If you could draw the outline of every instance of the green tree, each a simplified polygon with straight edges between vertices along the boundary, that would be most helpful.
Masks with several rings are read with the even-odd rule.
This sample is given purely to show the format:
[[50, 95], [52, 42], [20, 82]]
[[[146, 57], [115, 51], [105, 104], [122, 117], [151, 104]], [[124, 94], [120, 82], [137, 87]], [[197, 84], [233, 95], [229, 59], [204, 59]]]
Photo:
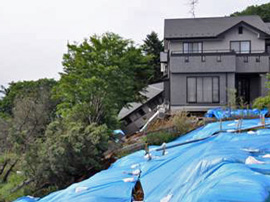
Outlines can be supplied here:
[[141, 49], [134, 46], [132, 41], [126, 40], [115, 34], [111, 33], [107, 33], [101, 36], [95, 35], [85, 40], [80, 44], [68, 45], [68, 53], [64, 54], [63, 63], [64, 69], [64, 73], [61, 74], [61, 78], [58, 85], [55, 89], [55, 96], [61, 100], [61, 104], [58, 107], [58, 112], [61, 117], [67, 118], [71, 121], [79, 120], [88, 124], [94, 123], [101, 124], [106, 123], [111, 128], [116, 126], [117, 115], [121, 108], [131, 102], [138, 101], [142, 101], [144, 97], [139, 92], [148, 84], [152, 69], [148, 67], [149, 57], [143, 55]]
[[109, 135], [109, 131], [106, 125], [98, 125], [94, 123], [89, 125], [79, 122], [71, 122], [58, 119], [49, 125], [46, 131], [46, 137], [45, 141], [41, 143], [36, 142], [36, 152], [29, 153], [26, 158], [26, 170], [28, 177], [36, 179], [36, 187], [41, 187], [46, 183], [51, 186], [55, 186], [58, 188], [62, 188], [69, 185], [79, 179], [83, 179], [88, 177], [101, 169], [104, 169], [105, 163], [103, 159], [103, 153], [107, 150], [107, 146]]
[[[45, 141], [45, 133], [47, 126], [54, 118], [57, 102], [51, 99], [52, 88], [57, 82], [51, 79], [41, 79], [37, 81], [25, 81], [10, 84], [9, 88], [5, 89], [5, 95], [1, 101], [0, 101], [2, 113], [2, 117], [0, 117], [0, 141], [1, 145], [0, 152], [0, 201], [4, 200], [11, 201], [12, 198], [24, 194], [28, 194], [24, 191], [24, 187], [33, 181], [26, 173], [29, 172], [29, 168], [32, 163], [29, 159], [30, 156], [36, 155], [39, 148], [38, 143]], [[23, 174], [16, 174], [15, 170], [24, 171]], [[27, 162], [25, 166], [22, 166], [22, 162]]]
[[161, 71], [160, 70], [160, 52], [162, 52], [164, 50], [163, 41], [159, 40], [158, 35], [155, 31], [152, 32], [146, 36], [146, 40], [145, 38], [144, 43], [142, 46], [143, 49], [146, 55], [151, 57], [151, 59], [149, 62], [149, 64], [152, 68], [154, 73], [151, 78], [150, 82], [154, 83], [152, 82], [160, 81], [162, 77], [163, 76]]
[[37, 93], [41, 90], [47, 88], [52, 88], [56, 83], [56, 81], [52, 79], [39, 79], [41, 80], [33, 81], [26, 81], [12, 82], [10, 83], [8, 88], [1, 86], [2, 90], [0, 90], [0, 93], [4, 95], [4, 96], [0, 101], [0, 114], [10, 116], [12, 116], [12, 110], [14, 106], [15, 101], [14, 103], [16, 97], [22, 97], [20, 98], [26, 97], [30, 97]]
[[268, 95], [267, 95], [263, 97], [259, 97], [254, 100], [253, 107], [256, 108], [260, 109], [267, 108], [270, 110], [270, 90], [269, 92], [270, 88], [270, 74], [267, 74], [268, 83], [267, 81], [266, 84], [265, 84], [268, 89]]
[[270, 3], [266, 3], [266, 4], [259, 5], [255, 5], [247, 7], [246, 9], [240, 12], [236, 12], [232, 14], [231, 15], [231, 16], [235, 16], [252, 15], [259, 15], [264, 21], [269, 22], [270, 20]]

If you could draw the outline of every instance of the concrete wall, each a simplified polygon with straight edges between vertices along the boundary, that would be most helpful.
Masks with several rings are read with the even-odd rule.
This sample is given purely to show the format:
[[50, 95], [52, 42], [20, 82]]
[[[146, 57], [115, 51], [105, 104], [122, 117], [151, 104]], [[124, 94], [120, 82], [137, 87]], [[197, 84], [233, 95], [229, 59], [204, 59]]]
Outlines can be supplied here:
[[[198, 41], [203, 42], [203, 50], [206, 51], [212, 51], [216, 52], [216, 50], [227, 50], [227, 52], [230, 48], [230, 41], [234, 41], [249, 40], [251, 41], [251, 51], [254, 52], [264, 52], [265, 50], [265, 40], [263, 39], [259, 39], [258, 37], [258, 33], [257, 33], [249, 28], [250, 27], [243, 26], [243, 34], [238, 34], [238, 27], [234, 27], [236, 28], [230, 30], [223, 34], [219, 39], [211, 40], [187, 40], [187, 42]], [[176, 51], [183, 52], [183, 41], [179, 40], [173, 40], [169, 42], [169, 49], [172, 51]]]

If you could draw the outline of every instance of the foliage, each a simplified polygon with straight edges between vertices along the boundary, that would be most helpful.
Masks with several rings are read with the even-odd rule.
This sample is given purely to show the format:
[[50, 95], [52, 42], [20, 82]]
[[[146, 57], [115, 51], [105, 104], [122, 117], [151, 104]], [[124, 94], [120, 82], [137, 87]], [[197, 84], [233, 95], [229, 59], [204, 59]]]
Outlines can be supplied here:
[[197, 121], [195, 117], [189, 115], [187, 112], [183, 111], [179, 111], [178, 113], [173, 116], [169, 119], [167, 121], [170, 126], [172, 122], [174, 126], [165, 129], [161, 129], [157, 131], [148, 133], [145, 140], [150, 145], [160, 145], [164, 142], [168, 142], [172, 141], [181, 136], [185, 134], [191, 130], [194, 129], [199, 126], [200, 123]]
[[236, 12], [231, 15], [231, 16], [235, 16], [252, 15], [259, 15], [264, 21], [269, 22], [270, 20], [270, 3], [266, 3], [266, 4], [259, 5], [255, 5], [247, 7], [246, 9], [240, 12]]
[[115, 34], [111, 33], [107, 33], [101, 36], [93, 36], [79, 44], [68, 45], [68, 53], [64, 55], [64, 73], [61, 74], [61, 78], [59, 84], [55, 89], [55, 97], [61, 99], [61, 103], [58, 107], [58, 111], [61, 116], [74, 120], [78, 120], [90, 124], [94, 122], [98, 124], [106, 123], [110, 127], [115, 127], [117, 114], [128, 103], [136, 101], [142, 101], [144, 97], [139, 92], [147, 85], [151, 74], [151, 70], [148, 66], [149, 57], [143, 56], [141, 49], [135, 47], [132, 41], [126, 40]]
[[253, 104], [253, 108], [263, 109], [266, 108], [270, 109], [270, 95], [268, 95], [264, 97], [260, 97], [255, 100]]
[[144, 49], [145, 54], [151, 57], [151, 59], [149, 62], [150, 67], [152, 67], [154, 73], [151, 78], [151, 83], [155, 82], [160, 81], [162, 77], [162, 73], [160, 70], [160, 52], [162, 52], [164, 50], [163, 41], [159, 40], [158, 35], [156, 32], [152, 31], [151, 33], [147, 35], [143, 45], [142, 46], [143, 51]]
[[167, 143], [174, 140], [175, 139], [181, 136], [181, 134], [179, 133], [175, 133], [163, 131], [159, 131], [161, 132], [156, 132], [148, 134], [147, 135], [146, 140], [149, 145], [160, 145], [165, 142], [166, 143]]
[[99, 125], [93, 123], [87, 126], [79, 122], [68, 122], [57, 120], [49, 125], [46, 131], [46, 139], [41, 145], [40, 142], [36, 142], [37, 147], [36, 153], [30, 152], [25, 159], [26, 173], [29, 177], [38, 179], [36, 187], [41, 187], [44, 183], [48, 183], [57, 187], [62, 188], [74, 182], [80, 178], [92, 174], [98, 170], [102, 169], [104, 164], [103, 159], [103, 153], [107, 150], [109, 133], [108, 128], [104, 125]]
[[7, 202], [12, 201], [18, 198], [19, 197], [27, 194], [24, 189], [21, 189], [15, 192], [12, 191], [14, 188], [15, 187], [22, 183], [25, 179], [23, 175], [19, 174], [16, 174], [14, 171], [10, 176], [8, 183], [0, 183], [0, 201], [3, 202]]
[[41, 79], [37, 81], [26, 81], [9, 84], [11, 85], [5, 91], [5, 95], [0, 102], [2, 115], [0, 118], [0, 140], [1, 144], [0, 153], [1, 158], [0, 165], [0, 178], [1, 176], [0, 195], [5, 198], [9, 202], [11, 198], [18, 197], [19, 195], [26, 194], [24, 185], [16, 191], [11, 191], [15, 188], [28, 179], [24, 171], [22, 175], [17, 175], [15, 171], [19, 170], [23, 171], [26, 167], [21, 165], [22, 163], [29, 153], [37, 154], [38, 149], [35, 143], [40, 139], [44, 139], [44, 134], [47, 126], [54, 118], [57, 102], [51, 99], [51, 90], [56, 83], [57, 82], [51, 79]]
[[12, 147], [8, 137], [9, 135], [9, 130], [11, 126], [11, 122], [10, 119], [5, 119], [0, 117], [0, 146], [1, 144], [0, 149], [0, 156], [1, 154], [2, 153], [7, 152]]
[[185, 111], [179, 111], [178, 113], [173, 116], [172, 120], [177, 130], [180, 134], [184, 134], [193, 129], [197, 127], [197, 123], [198, 123], [195, 117], [191, 116]]
[[11, 116], [12, 114], [12, 110], [14, 106], [14, 102], [17, 96], [22, 98], [26, 97], [30, 97], [41, 92], [38, 91], [46, 89], [51, 89], [56, 83], [56, 81], [52, 79], [41, 79], [37, 81], [24, 81], [14, 82], [10, 83], [8, 88], [1, 87], [3, 89], [0, 93], [4, 94], [4, 95], [3, 99], [0, 99], [0, 114], [4, 115], [8, 115]]
[[32, 146], [37, 138], [42, 138], [46, 129], [47, 125], [50, 123], [53, 118], [56, 107], [56, 102], [51, 99], [51, 88], [41, 88], [40, 90], [27, 96], [17, 96], [13, 102], [14, 107], [12, 111], [13, 117], [12, 122], [12, 126], [10, 132], [10, 136], [15, 144], [18, 148], [20, 153], [25, 151], [28, 147]]
[[270, 74], [267, 74], [267, 79], [269, 80], [265, 83], [267, 84], [265, 84], [268, 89], [268, 95], [267, 95], [263, 97], [259, 97], [253, 102], [253, 106], [251, 107], [261, 109], [266, 108], [270, 109], [270, 91], [269, 93], [270, 87]]
[[238, 108], [237, 107], [236, 98], [236, 94], [237, 92], [235, 88], [229, 88], [228, 90], [227, 88], [228, 96], [228, 107], [234, 109]]
[[[19, 197], [20, 196], [27, 194], [26, 190], [23, 189], [15, 190], [16, 187], [22, 183], [25, 179], [24, 173], [17, 170], [22, 166], [18, 163], [17, 162], [12, 170], [10, 166], [14, 163], [14, 159], [15, 159], [19, 158], [15, 155], [17, 154], [5, 152], [4, 154], [0, 155], [0, 201], [7, 202], [12, 201]], [[3, 182], [3, 181], [5, 177], [8, 177], [6, 182]], [[11, 172], [8, 175], [7, 172]]]

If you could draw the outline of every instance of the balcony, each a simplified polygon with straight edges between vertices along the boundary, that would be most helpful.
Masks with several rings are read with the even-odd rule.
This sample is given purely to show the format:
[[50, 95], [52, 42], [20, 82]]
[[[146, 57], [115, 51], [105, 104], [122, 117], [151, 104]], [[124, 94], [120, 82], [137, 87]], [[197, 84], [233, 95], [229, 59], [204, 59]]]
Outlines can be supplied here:
[[236, 59], [235, 54], [236, 53], [232, 52], [227, 51], [229, 52], [220, 52], [198, 53], [186, 54], [177, 52], [173, 52], [171, 53], [170, 62], [170, 69], [172, 73], [207, 73], [228, 72], [235, 72], [236, 70]]
[[224, 72], [241, 73], [264, 73], [269, 72], [269, 54], [265, 53], [236, 54], [236, 53], [232, 51], [228, 51], [220, 50], [221, 51], [198, 53], [186, 54], [179, 52], [171, 52], [170, 57], [170, 69], [172, 73], [220, 73]]
[[242, 55], [237, 55], [236, 58], [236, 72], [239, 73], [265, 73], [269, 72], [269, 54], [246, 54]]

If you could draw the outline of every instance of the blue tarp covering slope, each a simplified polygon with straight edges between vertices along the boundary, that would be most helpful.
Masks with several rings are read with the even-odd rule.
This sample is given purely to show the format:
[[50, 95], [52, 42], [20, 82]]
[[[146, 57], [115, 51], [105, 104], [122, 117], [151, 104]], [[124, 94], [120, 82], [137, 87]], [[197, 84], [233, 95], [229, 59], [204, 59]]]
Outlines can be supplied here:
[[214, 108], [216, 109], [212, 109], [208, 110], [206, 114], [205, 113], [205, 117], [211, 118], [214, 117], [219, 120], [221, 119], [235, 117], [247, 117], [249, 116], [258, 117], [261, 115], [266, 116], [264, 115], [268, 114], [268, 109], [261, 109], [263, 110], [255, 109], [230, 109], [228, 108], [224, 110], [225, 109], [219, 108]]
[[[39, 202], [73, 201], [80, 202], [87, 201], [110, 202], [130, 202], [132, 199], [131, 192], [139, 177], [144, 191], [144, 201], [149, 202], [170, 202], [183, 201], [187, 202], [206, 201], [230, 201], [261, 202], [269, 200], [270, 184], [270, 129], [264, 128], [253, 131], [249, 130], [244, 132], [239, 133], [231, 132], [237, 129], [238, 125], [238, 121], [227, 121], [222, 123], [223, 132], [212, 135], [220, 130], [220, 122], [212, 123], [193, 131], [182, 137], [166, 145], [169, 146], [188, 141], [212, 136], [205, 140], [176, 147], [166, 150], [166, 154], [163, 156], [161, 151], [154, 151], [160, 146], [151, 146], [151, 152], [152, 160], [148, 161], [144, 156], [144, 151], [138, 151], [119, 160], [113, 164], [110, 168], [95, 175], [89, 179], [79, 183], [74, 184], [64, 190], [58, 191], [36, 201]], [[261, 125], [259, 118], [250, 120], [243, 120], [242, 124], [242, 128], [249, 128]], [[25, 198], [16, 200], [16, 202], [26, 202]], [[270, 119], [266, 119], [266, 125], [270, 123]]]

